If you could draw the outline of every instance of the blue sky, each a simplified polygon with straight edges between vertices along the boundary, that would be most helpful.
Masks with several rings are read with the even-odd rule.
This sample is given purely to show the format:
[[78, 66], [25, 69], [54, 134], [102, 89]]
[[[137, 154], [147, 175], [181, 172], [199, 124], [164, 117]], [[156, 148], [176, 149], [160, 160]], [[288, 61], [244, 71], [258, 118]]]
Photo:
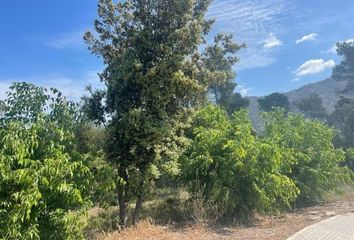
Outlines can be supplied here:
[[[216, 23], [212, 34], [219, 32], [226, 32], [233, 33], [236, 41], [245, 43], [249, 46], [239, 53], [240, 62], [234, 67], [238, 74], [236, 81], [239, 85], [238, 89], [242, 94], [251, 95], [262, 95], [277, 91], [285, 92], [311, 82], [322, 80], [330, 76], [332, 68], [339, 60], [334, 51], [333, 47], [336, 42], [354, 39], [354, 0], [215, 0], [207, 16], [216, 18]], [[103, 67], [101, 60], [90, 54], [82, 40], [83, 33], [87, 30], [92, 29], [93, 22], [97, 14], [97, 0], [62, 0], [58, 1], [38, 0], [26, 0], [8, 1], [0, 1], [0, 98], [2, 98], [10, 83], [14, 81], [28, 81], [39, 85], [57, 87], [66, 95], [72, 99], [79, 99], [83, 92], [84, 86], [88, 84], [99, 86], [97, 74]]]

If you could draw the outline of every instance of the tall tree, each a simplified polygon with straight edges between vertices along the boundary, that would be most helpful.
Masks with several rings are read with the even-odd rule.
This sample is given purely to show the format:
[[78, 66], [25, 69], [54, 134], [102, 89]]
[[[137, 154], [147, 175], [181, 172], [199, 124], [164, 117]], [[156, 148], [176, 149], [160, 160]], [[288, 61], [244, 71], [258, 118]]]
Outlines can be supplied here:
[[354, 90], [354, 41], [347, 41], [343, 42], [338, 42], [336, 46], [337, 51], [338, 55], [342, 57], [342, 60], [340, 64], [336, 66], [333, 70], [332, 76], [335, 80], [340, 81], [348, 81], [347, 86], [344, 91], [344, 93], [353, 92]]
[[[132, 197], [136, 199], [136, 206], [133, 215], [133, 224], [138, 220], [140, 210], [149, 185], [158, 176], [161, 169], [173, 173], [177, 172], [177, 160], [186, 140], [183, 134], [183, 129], [188, 121], [192, 108], [204, 101], [209, 78], [203, 71], [205, 70], [198, 46], [206, 41], [204, 36], [209, 32], [213, 21], [205, 20], [205, 15], [211, 0], [173, 0], [169, 1], [159, 0], [131, 0], [115, 3], [111, 0], [100, 0], [98, 6], [99, 20], [94, 21], [97, 34], [97, 39], [91, 32], [85, 33], [85, 39], [92, 53], [102, 57], [107, 67], [100, 76], [107, 89], [104, 93], [94, 93], [95, 101], [86, 101], [90, 107], [86, 110], [103, 109], [108, 116], [107, 128], [109, 132], [109, 138], [106, 145], [107, 157], [116, 165], [120, 179], [117, 190], [121, 224], [126, 226], [127, 208], [128, 202]], [[103, 122], [106, 118], [96, 116], [97, 122]]]
[[321, 120], [325, 120], [327, 116], [327, 113], [322, 103], [322, 99], [318, 93], [313, 93], [308, 96], [309, 97], [304, 98], [297, 102], [295, 102], [295, 104], [300, 111], [305, 115], [305, 117]]
[[289, 111], [290, 107], [290, 103], [287, 96], [283, 94], [276, 92], [259, 99], [258, 98], [259, 109], [266, 112], [271, 111], [275, 108], [282, 108], [286, 110], [287, 111]]
[[234, 42], [232, 35], [218, 34], [214, 39], [214, 43], [206, 48], [202, 56], [203, 64], [208, 75], [209, 85], [209, 89], [208, 89], [213, 101], [217, 104], [224, 107], [230, 116], [235, 111], [248, 106], [249, 102], [247, 98], [243, 98], [240, 94], [235, 92], [235, 89], [237, 85], [235, 82], [236, 74], [233, 68], [234, 64], [240, 59], [235, 55], [240, 49], [245, 47], [245, 44], [239, 45]]

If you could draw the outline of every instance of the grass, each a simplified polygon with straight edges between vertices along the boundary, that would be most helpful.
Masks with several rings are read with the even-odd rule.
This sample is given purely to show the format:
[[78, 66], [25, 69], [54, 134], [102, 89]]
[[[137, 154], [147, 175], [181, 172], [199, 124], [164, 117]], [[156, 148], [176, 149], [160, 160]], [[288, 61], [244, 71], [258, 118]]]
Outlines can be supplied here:
[[[281, 214], [274, 216], [264, 216], [256, 215], [252, 225], [223, 225], [207, 218], [212, 218], [207, 215], [202, 216], [206, 210], [213, 206], [195, 204], [194, 206], [188, 205], [188, 194], [182, 189], [175, 190], [171, 189], [163, 189], [146, 201], [143, 207], [142, 220], [137, 226], [116, 230], [118, 221], [117, 214], [119, 210], [115, 207], [104, 210], [100, 209], [93, 209], [90, 213], [91, 218], [87, 239], [104, 240], [136, 239], [143, 240], [159, 240], [166, 239], [170, 240], [179, 239], [188, 240], [197, 239], [267, 239], [278, 240], [285, 239], [301, 229], [317, 221], [327, 218], [326, 212], [333, 211], [337, 214], [342, 214], [354, 211], [354, 186], [342, 188], [342, 194], [334, 193], [329, 193], [326, 197], [326, 202], [320, 205], [307, 208], [296, 209], [294, 212]], [[200, 218], [192, 215], [199, 212]], [[319, 212], [315, 217], [311, 214], [314, 212]]]

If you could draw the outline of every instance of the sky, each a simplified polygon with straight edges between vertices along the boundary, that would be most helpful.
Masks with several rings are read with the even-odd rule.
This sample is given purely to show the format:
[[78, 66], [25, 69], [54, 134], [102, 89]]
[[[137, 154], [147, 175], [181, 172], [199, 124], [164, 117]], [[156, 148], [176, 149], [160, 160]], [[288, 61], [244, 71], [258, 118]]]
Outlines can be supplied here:
[[[241, 50], [238, 54], [240, 61], [235, 65], [237, 88], [242, 95], [260, 96], [276, 92], [286, 92], [306, 84], [326, 79], [331, 76], [331, 70], [340, 60], [335, 52], [335, 43], [339, 41], [346, 41], [354, 38], [354, 0], [214, 0], [208, 12], [207, 16], [216, 20], [214, 28], [208, 37], [211, 41], [213, 35], [220, 32], [233, 34], [235, 41], [246, 44], [248, 48]], [[38, 0], [0, 0], [0, 99], [4, 98], [9, 85], [15, 81], [26, 81], [42, 86], [59, 88], [69, 99], [78, 100], [84, 93], [84, 88], [89, 84], [98, 87], [102, 86], [97, 75], [104, 67], [100, 59], [90, 54], [82, 39], [84, 32], [93, 29], [93, 22], [97, 15], [97, 0], [62, 0], [58, 1]]]

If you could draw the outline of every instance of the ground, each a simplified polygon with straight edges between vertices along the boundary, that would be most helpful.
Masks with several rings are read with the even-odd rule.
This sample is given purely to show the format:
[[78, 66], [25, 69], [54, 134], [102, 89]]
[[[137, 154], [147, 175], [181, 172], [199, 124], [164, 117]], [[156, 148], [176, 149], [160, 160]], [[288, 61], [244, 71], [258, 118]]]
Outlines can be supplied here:
[[211, 239], [230, 240], [240, 239], [245, 240], [254, 240], [258, 239], [267, 240], [284, 240], [305, 227], [317, 222], [331, 217], [338, 214], [354, 213], [354, 195], [346, 198], [312, 207], [300, 209], [290, 213], [283, 214], [276, 216], [257, 216], [252, 226], [234, 226], [230, 227], [220, 226], [212, 226], [205, 223], [190, 224], [183, 226], [170, 224], [166, 225], [153, 224], [151, 220], [145, 220], [136, 226], [123, 230], [97, 236], [97, 240], [162, 240], [166, 239], [171, 240], [207, 240]]

